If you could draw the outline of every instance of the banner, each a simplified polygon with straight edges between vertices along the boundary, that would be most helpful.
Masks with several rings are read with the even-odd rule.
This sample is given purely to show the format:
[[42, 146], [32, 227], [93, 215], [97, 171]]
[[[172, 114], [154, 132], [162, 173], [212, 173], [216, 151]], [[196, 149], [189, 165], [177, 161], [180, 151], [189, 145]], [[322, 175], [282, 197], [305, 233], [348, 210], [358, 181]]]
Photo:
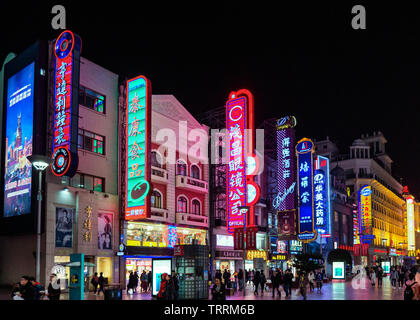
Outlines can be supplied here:
[[66, 208], [56, 207], [56, 217], [55, 240], [55, 247], [60, 248], [72, 248], [73, 246], [72, 239], [73, 241], [73, 213], [74, 209], [70, 208]]
[[113, 218], [113, 214], [111, 213], [100, 213], [99, 211], [98, 216], [98, 249], [112, 249], [112, 240]]

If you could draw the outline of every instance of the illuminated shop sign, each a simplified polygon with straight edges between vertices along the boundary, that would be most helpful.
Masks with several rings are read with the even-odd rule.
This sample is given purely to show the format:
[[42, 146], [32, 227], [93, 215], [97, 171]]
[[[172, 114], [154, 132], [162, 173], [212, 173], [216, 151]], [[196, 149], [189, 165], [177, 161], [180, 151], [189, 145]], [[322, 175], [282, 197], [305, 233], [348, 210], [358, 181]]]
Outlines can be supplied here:
[[271, 260], [276, 261], [285, 261], [287, 259], [286, 255], [272, 255]]
[[216, 245], [219, 246], [230, 247], [234, 247], [234, 237], [230, 235], [223, 235], [217, 234], [216, 237]]
[[287, 253], [287, 241], [279, 240], [277, 242], [277, 252], [280, 253]]
[[5, 164], [4, 187], [4, 206], [3, 217], [9, 217], [29, 214], [31, 211], [31, 194], [32, 168], [31, 164], [26, 158], [32, 154], [33, 141], [34, 101], [33, 95], [34, 93], [34, 77], [35, 63], [31, 63], [7, 80], [6, 116], [5, 145]]
[[[254, 226], [254, 204], [258, 201], [260, 193], [259, 187], [253, 180], [258, 168], [258, 162], [254, 154], [254, 142], [253, 95], [247, 90], [243, 89], [236, 92], [231, 92], [226, 105], [227, 151], [227, 186], [226, 188], [228, 217], [227, 230], [230, 233], [234, 233], [234, 228], [243, 228], [247, 226]], [[250, 210], [240, 210], [247, 205]], [[249, 220], [247, 222], [247, 214]]]
[[[273, 201], [273, 207], [279, 211], [291, 210], [295, 209], [295, 191], [296, 187], [295, 176], [295, 157], [294, 153], [295, 137], [294, 129], [292, 125], [287, 126], [288, 120], [282, 120], [283, 118], [277, 121], [277, 182], [277, 194]], [[293, 117], [285, 117], [289, 119], [295, 118]], [[279, 121], [283, 125], [279, 127]]]
[[281, 130], [295, 127], [297, 122], [295, 117], [293, 116], [288, 116], [281, 118], [276, 121], [276, 126], [277, 130]]
[[313, 162], [314, 144], [310, 139], [304, 138], [298, 142], [296, 146], [297, 164], [298, 176], [297, 180], [298, 186], [298, 197], [299, 201], [298, 214], [298, 239], [305, 242], [309, 242], [315, 239], [317, 236], [314, 223], [314, 208], [313, 185]]
[[339, 262], [335, 261], [332, 263], [333, 275], [333, 279], [345, 279], [345, 266], [344, 262]]
[[207, 234], [206, 230], [187, 228], [179, 227], [171, 225], [147, 223], [141, 222], [129, 222], [127, 226], [127, 246], [144, 247], [167, 248], [173, 248], [177, 245], [193, 244], [196, 243], [205, 246]]
[[125, 209], [125, 216], [126, 220], [136, 220], [150, 217], [150, 184], [151, 166], [150, 162], [151, 134], [151, 85], [149, 80], [143, 76], [139, 76], [127, 81], [127, 96], [126, 115], [127, 123], [125, 135], [126, 135], [126, 151]]
[[415, 226], [414, 205], [414, 198], [410, 197], [406, 199], [407, 205], [407, 232], [408, 250], [411, 251], [415, 250]]
[[54, 112], [53, 130], [53, 143], [52, 162], [51, 169], [54, 175], [59, 176], [65, 175], [71, 177], [76, 173], [78, 162], [78, 155], [77, 151], [78, 143], [78, 113], [79, 107], [78, 103], [79, 91], [79, 79], [81, 39], [70, 31], [66, 30], [60, 34], [55, 43], [54, 50], [56, 59], [55, 64]]
[[315, 164], [315, 172], [313, 180], [314, 186], [315, 223], [315, 227], [320, 234], [329, 234], [331, 229], [330, 228], [330, 198], [329, 175], [329, 159], [325, 157], [318, 156]]
[[371, 186], [365, 184], [359, 191], [359, 229], [360, 241], [363, 243], [370, 243], [374, 236], [372, 233], [372, 216], [371, 195], [372, 191]]
[[301, 242], [297, 240], [290, 240], [289, 244], [290, 252], [291, 254], [295, 254], [302, 253], [303, 251], [303, 246], [302, 242]]
[[265, 260], [267, 260], [267, 252], [262, 250], [247, 250], [246, 253], [246, 260], [251, 260], [261, 258]]

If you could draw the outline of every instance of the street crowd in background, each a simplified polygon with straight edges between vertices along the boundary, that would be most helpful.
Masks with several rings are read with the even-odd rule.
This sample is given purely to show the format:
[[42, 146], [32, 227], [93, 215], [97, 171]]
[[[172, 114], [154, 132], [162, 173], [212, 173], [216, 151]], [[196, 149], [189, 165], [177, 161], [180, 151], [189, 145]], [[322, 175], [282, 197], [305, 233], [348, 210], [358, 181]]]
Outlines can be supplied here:
[[20, 281], [14, 285], [12, 290], [11, 297], [14, 300], [59, 300], [61, 292], [60, 285], [60, 280], [58, 279], [56, 274], [51, 274], [49, 283], [46, 290], [39, 282], [36, 281], [34, 277], [28, 276], [25, 275], [21, 277]]
[[152, 271], [146, 272], [146, 270], [143, 270], [140, 276], [139, 276], [137, 272], [130, 272], [129, 279], [127, 287], [127, 294], [131, 294], [136, 293], [139, 286], [139, 279], [140, 281], [140, 289], [141, 293], [144, 293], [151, 292], [152, 288]]

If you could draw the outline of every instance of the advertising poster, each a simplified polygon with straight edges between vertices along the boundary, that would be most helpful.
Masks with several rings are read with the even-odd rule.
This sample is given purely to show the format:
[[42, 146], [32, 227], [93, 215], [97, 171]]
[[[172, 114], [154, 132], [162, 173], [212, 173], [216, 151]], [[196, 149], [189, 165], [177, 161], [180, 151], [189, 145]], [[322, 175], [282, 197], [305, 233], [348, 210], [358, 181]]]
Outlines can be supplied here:
[[296, 210], [289, 210], [285, 211], [279, 211], [278, 214], [278, 233], [281, 238], [285, 240], [287, 240], [289, 236], [291, 240], [292, 236], [296, 234], [295, 223]]
[[157, 295], [160, 289], [161, 277], [163, 273], [171, 274], [171, 259], [153, 259], [152, 262], [152, 268], [153, 284], [152, 295]]
[[73, 210], [75, 209], [69, 208], [64, 208], [56, 207], [56, 227], [55, 246], [58, 247], [70, 248], [74, 245], [72, 243], [73, 237]]
[[344, 262], [333, 262], [333, 279], [344, 279], [345, 277], [345, 269]]
[[112, 249], [112, 244], [113, 214], [111, 213], [98, 213], [98, 248], [101, 249]]
[[32, 167], [30, 163], [26, 158], [32, 154], [33, 131], [34, 87], [34, 63], [31, 63], [20, 71], [8, 79], [7, 92], [7, 96], [5, 150], [4, 203], [3, 217], [8, 217], [24, 215], [31, 212], [31, 189]]

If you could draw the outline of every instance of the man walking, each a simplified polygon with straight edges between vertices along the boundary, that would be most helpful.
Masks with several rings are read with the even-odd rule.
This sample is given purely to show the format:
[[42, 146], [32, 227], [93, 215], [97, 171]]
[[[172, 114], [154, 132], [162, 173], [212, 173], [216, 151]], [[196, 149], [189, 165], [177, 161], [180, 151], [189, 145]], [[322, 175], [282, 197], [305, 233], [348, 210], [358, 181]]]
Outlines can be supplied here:
[[[275, 296], [275, 292], [277, 289], [277, 293], [280, 298], [281, 298], [281, 293], [279, 289], [279, 284], [280, 286], [279, 279], [280, 279], [279, 274], [277, 268], [272, 274], [270, 279], [272, 284], [272, 298], [276, 297]], [[286, 294], [287, 296], [287, 291]]]
[[293, 276], [290, 269], [287, 269], [285, 274], [284, 277], [284, 289], [286, 294], [286, 298], [291, 297], [291, 291]]

